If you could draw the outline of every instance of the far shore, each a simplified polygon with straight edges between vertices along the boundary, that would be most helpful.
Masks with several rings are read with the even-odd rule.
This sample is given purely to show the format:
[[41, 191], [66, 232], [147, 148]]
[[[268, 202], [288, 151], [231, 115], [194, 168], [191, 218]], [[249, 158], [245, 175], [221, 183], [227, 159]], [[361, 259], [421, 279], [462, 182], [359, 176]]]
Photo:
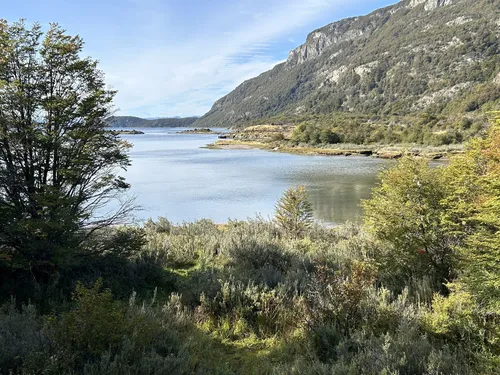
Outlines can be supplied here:
[[113, 129], [114, 130], [109, 130], [113, 133], [119, 135], [140, 135], [145, 134], [143, 131], [135, 130], [136, 129], [126, 130], [121, 129], [117, 130]]
[[209, 128], [195, 128], [193, 129], [188, 129], [176, 132], [178, 133], [176, 134], [212, 134], [217, 135], [224, 134], [221, 132], [216, 132]]
[[303, 145], [294, 146], [280, 142], [266, 142], [226, 139], [217, 141], [204, 147], [208, 149], [225, 150], [244, 149], [242, 150], [254, 149], [302, 155], [331, 156], [368, 156], [385, 159], [397, 159], [407, 155], [411, 155], [425, 158], [431, 160], [447, 159], [452, 155], [463, 153], [463, 145], [455, 145], [444, 147], [435, 147], [419, 145], [358, 145], [338, 144], [336, 148], [318, 147]]

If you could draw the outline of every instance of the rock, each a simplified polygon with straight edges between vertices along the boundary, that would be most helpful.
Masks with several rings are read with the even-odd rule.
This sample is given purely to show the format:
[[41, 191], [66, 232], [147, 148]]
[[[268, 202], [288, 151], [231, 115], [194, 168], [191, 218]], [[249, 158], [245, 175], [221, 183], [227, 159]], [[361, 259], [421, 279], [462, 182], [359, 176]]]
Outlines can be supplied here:
[[421, 4], [425, 3], [424, 8], [427, 11], [433, 10], [439, 7], [444, 6], [451, 5], [453, 2], [453, 0], [411, 0], [408, 6], [410, 8], [414, 8]]
[[359, 151], [359, 154], [365, 156], [369, 156], [373, 155], [373, 151], [371, 150], [363, 150]]
[[500, 71], [495, 78], [494, 77], [493, 83], [497, 85], [500, 85]]

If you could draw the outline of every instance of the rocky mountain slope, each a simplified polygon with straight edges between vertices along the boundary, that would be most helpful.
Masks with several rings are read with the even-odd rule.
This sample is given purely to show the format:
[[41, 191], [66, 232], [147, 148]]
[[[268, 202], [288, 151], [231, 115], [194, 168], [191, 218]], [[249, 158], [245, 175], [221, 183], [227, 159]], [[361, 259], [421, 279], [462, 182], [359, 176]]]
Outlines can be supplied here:
[[109, 123], [111, 127], [121, 128], [144, 127], [188, 127], [192, 125], [199, 117], [173, 118], [145, 119], [137, 117], [129, 116], [114, 116], [109, 119]]
[[288, 60], [257, 77], [244, 82], [232, 92], [217, 101], [209, 112], [195, 123], [196, 126], [231, 126], [251, 120], [280, 116], [285, 119], [299, 115], [341, 112], [383, 115], [405, 115], [422, 112], [438, 114], [471, 112], [496, 107], [500, 97], [500, 60], [498, 39], [500, 35], [500, 0], [406, 0], [364, 16], [345, 19], [328, 25], [310, 33], [305, 43], [289, 53]]

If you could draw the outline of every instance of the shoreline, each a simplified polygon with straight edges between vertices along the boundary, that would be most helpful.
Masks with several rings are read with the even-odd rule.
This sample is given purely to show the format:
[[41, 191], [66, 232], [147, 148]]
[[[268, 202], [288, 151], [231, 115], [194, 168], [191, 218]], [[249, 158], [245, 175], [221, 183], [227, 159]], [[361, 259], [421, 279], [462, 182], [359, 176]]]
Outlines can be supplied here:
[[188, 129], [176, 132], [176, 134], [197, 134], [216, 135], [221, 135], [225, 133], [215, 131], [209, 128], [195, 128], [193, 129]]
[[132, 129], [128, 130], [111, 130], [109, 131], [117, 135], [141, 135], [146, 134], [143, 132], [138, 130]]
[[201, 148], [216, 150], [233, 150], [238, 149], [242, 150], [257, 149], [268, 151], [286, 153], [299, 155], [322, 156], [359, 156], [374, 157], [384, 159], [397, 159], [407, 155], [411, 155], [421, 157], [432, 160], [448, 159], [449, 156], [463, 153], [463, 145], [456, 145], [453, 147], [443, 148], [427, 146], [411, 145], [343, 145], [343, 147], [333, 148], [328, 148], [308, 146], [293, 146], [277, 142], [271, 143], [265, 142], [236, 140], [218, 140]]

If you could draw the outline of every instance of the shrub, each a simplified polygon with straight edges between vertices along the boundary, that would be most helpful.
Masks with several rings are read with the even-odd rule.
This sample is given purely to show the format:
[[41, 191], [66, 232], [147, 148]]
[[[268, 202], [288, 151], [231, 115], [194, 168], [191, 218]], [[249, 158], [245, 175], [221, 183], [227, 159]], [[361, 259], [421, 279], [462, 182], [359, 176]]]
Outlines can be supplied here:
[[230, 280], [221, 284], [220, 290], [214, 298], [208, 298], [203, 294], [200, 299], [200, 305], [195, 312], [200, 322], [211, 322], [215, 327], [215, 331], [224, 338], [235, 339], [255, 335], [262, 337], [267, 337], [277, 335], [282, 335], [300, 325], [304, 316], [304, 306], [303, 301], [298, 295], [292, 295], [282, 288], [272, 289], [256, 285], [252, 282], [245, 284], [238, 281]]
[[247, 278], [257, 283], [266, 285], [269, 287], [274, 287], [279, 283], [282, 277], [288, 270], [291, 264], [292, 258], [290, 254], [284, 251], [276, 243], [267, 243], [255, 240], [251, 240], [237, 244], [230, 250], [229, 254], [231, 258], [230, 264], [234, 269], [234, 273], [240, 278]]
[[44, 353], [50, 342], [46, 331], [42, 330], [43, 324], [42, 319], [38, 316], [36, 308], [33, 304], [24, 305], [19, 308], [16, 306], [16, 302], [14, 299], [0, 307], [0, 374], [18, 373], [23, 367], [30, 356], [37, 352]]
[[[128, 305], [120, 301], [114, 300], [109, 289], [102, 289], [102, 281], [98, 280], [95, 284], [88, 288], [79, 283], [74, 294], [74, 308], [57, 316], [50, 316], [47, 326], [52, 343], [52, 354], [39, 359], [38, 365], [47, 368], [46, 373], [61, 373], [73, 371], [81, 372], [84, 368], [91, 373], [105, 373], [106, 369], [113, 371], [132, 369], [143, 371], [152, 365], [155, 370], [159, 365], [178, 364], [185, 355], [174, 325], [170, 323], [173, 319], [168, 310], [157, 310], [151, 306], [136, 307], [135, 296], [131, 298]], [[147, 363], [134, 366], [140, 359], [144, 359]]]
[[361, 321], [361, 303], [367, 294], [369, 289], [374, 283], [376, 279], [376, 270], [372, 265], [362, 262], [354, 262], [352, 264], [334, 269], [319, 265], [316, 273], [311, 280], [311, 285], [307, 294], [308, 319], [309, 323], [312, 327], [331, 324], [335, 324], [335, 332], [342, 334], [346, 334]]

